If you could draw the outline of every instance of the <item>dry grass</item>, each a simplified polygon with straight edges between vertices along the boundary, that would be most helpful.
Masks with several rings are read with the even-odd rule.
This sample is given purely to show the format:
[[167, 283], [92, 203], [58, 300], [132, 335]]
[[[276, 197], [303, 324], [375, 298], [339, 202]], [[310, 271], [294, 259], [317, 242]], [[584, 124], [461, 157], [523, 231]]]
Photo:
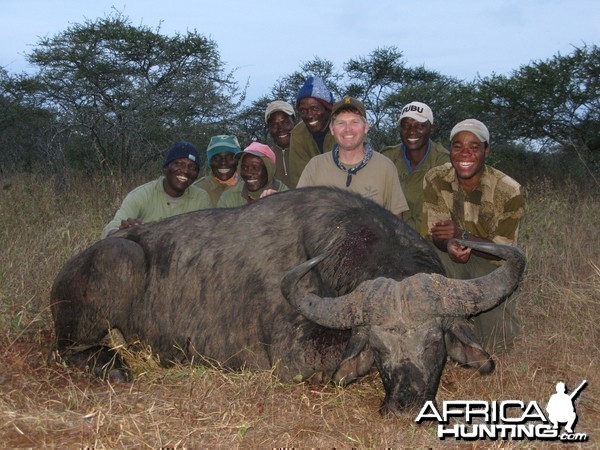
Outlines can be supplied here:
[[[0, 389], [0, 442], [7, 447], [53, 447], [135, 448], [179, 447], [353, 447], [360, 448], [461, 446], [453, 441], [439, 441], [434, 426], [414, 424], [414, 416], [385, 418], [376, 413], [384, 392], [376, 374], [346, 388], [280, 382], [269, 371], [232, 373], [215, 367], [161, 369], [142, 353], [137, 355], [134, 383], [110, 385], [66, 368], [50, 355], [52, 325], [47, 302], [50, 287], [57, 270], [73, 254], [94, 241], [126, 192], [142, 180], [119, 185], [102, 180], [56, 179], [39, 176], [23, 175], [0, 179], [1, 258], [0, 263]], [[589, 384], [576, 401], [579, 420], [576, 431], [589, 434], [588, 447], [600, 442], [600, 380], [599, 376], [600, 334], [597, 322], [600, 317], [600, 195], [577, 192], [573, 187], [564, 192], [552, 191], [548, 185], [530, 187], [529, 206], [522, 233], [522, 244], [529, 257], [529, 269], [520, 291], [519, 303], [526, 328], [511, 354], [499, 355], [496, 373], [484, 378], [449, 364], [444, 373], [437, 400], [462, 399], [537, 401], [544, 406], [557, 381], [564, 381], [570, 389], [586, 378]], [[540, 442], [462, 442], [462, 447], [539, 447]]]

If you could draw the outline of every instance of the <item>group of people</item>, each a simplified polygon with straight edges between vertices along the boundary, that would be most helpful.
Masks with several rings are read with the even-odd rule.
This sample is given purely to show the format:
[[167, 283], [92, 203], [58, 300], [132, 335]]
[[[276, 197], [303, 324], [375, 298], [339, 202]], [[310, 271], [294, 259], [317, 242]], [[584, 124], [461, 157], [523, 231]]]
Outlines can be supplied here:
[[[433, 111], [425, 103], [415, 101], [403, 106], [398, 122], [401, 143], [375, 151], [368, 139], [369, 124], [364, 104], [356, 98], [346, 97], [337, 102], [321, 77], [310, 76], [298, 90], [295, 107], [281, 99], [269, 103], [265, 111], [265, 121], [272, 141], [269, 145], [253, 142], [242, 150], [235, 135], [213, 136], [207, 148], [208, 175], [196, 181], [200, 171], [198, 151], [190, 142], [178, 142], [170, 149], [164, 164], [164, 174], [158, 179], [137, 188], [128, 194], [114, 218], [102, 232], [105, 237], [120, 229], [190, 211], [208, 208], [241, 206], [284, 190], [321, 185], [350, 190], [371, 199], [390, 211], [431, 242], [438, 253], [450, 277], [468, 279], [486, 275], [503, 262], [459, 244], [456, 239], [516, 245], [520, 220], [524, 211], [524, 197], [521, 186], [514, 179], [484, 163], [491, 152], [489, 129], [479, 120], [468, 119], [456, 124], [450, 133], [449, 150], [430, 138], [435, 130]], [[514, 299], [510, 298], [500, 305], [473, 318], [474, 331], [487, 350], [509, 349], [520, 330]], [[296, 110], [302, 119], [296, 124]]]

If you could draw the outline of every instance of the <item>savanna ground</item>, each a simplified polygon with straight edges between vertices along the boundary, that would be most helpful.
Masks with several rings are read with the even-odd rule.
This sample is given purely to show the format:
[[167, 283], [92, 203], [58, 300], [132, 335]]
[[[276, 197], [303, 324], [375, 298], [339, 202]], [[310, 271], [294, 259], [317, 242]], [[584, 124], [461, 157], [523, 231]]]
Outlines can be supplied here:
[[[564, 444], [535, 441], [439, 441], [435, 425], [414, 423], [415, 414], [404, 417], [381, 417], [377, 412], [384, 393], [377, 374], [345, 388], [280, 382], [269, 371], [232, 373], [216, 368], [160, 368], [143, 352], [130, 356], [136, 377], [131, 384], [109, 384], [63, 366], [52, 354], [52, 323], [48, 302], [50, 288], [57, 271], [68, 258], [97, 239], [104, 224], [112, 217], [124, 194], [143, 180], [134, 180], [124, 183], [26, 174], [0, 178], [0, 343], [0, 441], [4, 447], [182, 448], [203, 447], [339, 447], [343, 448], [426, 447], [521, 447], [560, 446]], [[558, 189], [543, 181], [528, 186], [528, 207], [521, 234], [521, 244], [528, 256], [528, 270], [520, 288], [519, 305], [525, 327], [512, 353], [497, 356], [497, 370], [490, 376], [480, 376], [451, 364], [446, 366], [436, 400], [534, 400], [544, 407], [559, 380], [572, 390], [585, 378], [589, 383], [575, 401], [579, 419], [575, 431], [587, 433], [588, 442], [579, 446], [598, 446], [600, 442], [600, 327], [600, 193], [583, 190], [571, 184]]]

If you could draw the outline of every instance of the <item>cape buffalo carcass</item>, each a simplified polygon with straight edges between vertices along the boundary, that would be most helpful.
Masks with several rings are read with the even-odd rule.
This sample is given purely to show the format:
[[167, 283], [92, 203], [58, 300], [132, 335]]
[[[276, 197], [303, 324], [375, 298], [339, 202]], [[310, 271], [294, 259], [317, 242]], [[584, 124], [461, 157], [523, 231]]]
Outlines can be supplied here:
[[[100, 345], [109, 330], [118, 329], [127, 342], [142, 341], [164, 362], [216, 360], [226, 368], [271, 369], [284, 380], [303, 378], [349, 382], [369, 372], [374, 363], [382, 378], [386, 394], [381, 410], [395, 412], [434, 399], [447, 355], [484, 373], [493, 370], [493, 362], [474, 337], [463, 318], [496, 305], [516, 288], [524, 268], [524, 257], [517, 248], [491, 245], [474, 247], [507, 259], [507, 263], [484, 278], [464, 281], [447, 279], [431, 245], [391, 213], [364, 197], [333, 188], [315, 187], [282, 192], [240, 208], [202, 210], [123, 230], [99, 241], [67, 262], [56, 278], [50, 295], [58, 351], [68, 364], [102, 364], [111, 352]], [[100, 348], [91, 363], [77, 349], [94, 346]]]

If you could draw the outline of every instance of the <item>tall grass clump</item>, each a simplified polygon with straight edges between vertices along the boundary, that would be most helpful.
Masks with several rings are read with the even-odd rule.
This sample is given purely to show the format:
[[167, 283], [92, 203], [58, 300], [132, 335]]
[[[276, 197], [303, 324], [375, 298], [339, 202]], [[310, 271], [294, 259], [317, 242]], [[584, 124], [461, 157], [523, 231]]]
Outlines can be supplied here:
[[526, 333], [523, 339], [525, 346], [545, 357], [545, 361], [538, 369], [570, 378], [570, 388], [590, 375], [597, 380], [595, 387], [591, 382], [585, 396], [594, 392], [597, 401], [600, 381], [596, 376], [600, 355], [600, 328], [597, 321], [600, 316], [600, 274], [598, 270], [600, 259], [600, 197], [598, 192], [581, 189], [575, 185], [564, 186], [559, 189], [549, 183], [541, 182], [529, 188], [528, 205], [521, 234], [521, 244], [526, 250], [528, 257], [528, 271], [521, 288], [521, 304], [526, 320]]
[[0, 266], [1, 319], [8, 330], [16, 331], [31, 326], [39, 320], [48, 321], [48, 293], [57, 271], [67, 259], [97, 239], [105, 223], [112, 218], [123, 197], [132, 186], [105, 179], [90, 179], [77, 176], [48, 176], [40, 174], [20, 174], [2, 178], [0, 182], [0, 218], [2, 225], [2, 248]]
[[[17, 174], [0, 178], [0, 344], [0, 389], [0, 439], [6, 447], [183, 448], [216, 446], [239, 447], [350, 447], [360, 448], [457, 446], [460, 442], [438, 440], [435, 427], [415, 424], [414, 417], [382, 417], [376, 412], [385, 392], [376, 373], [346, 388], [298, 383], [282, 383], [269, 371], [233, 373], [219, 367], [176, 366], [166, 370], [153, 362], [150, 348], [125, 357], [136, 362], [135, 378], [131, 384], [109, 384], [64, 366], [59, 359], [52, 358], [52, 324], [48, 302], [50, 288], [57, 273], [66, 260], [95, 241], [128, 192], [144, 179], [120, 181], [100, 176], [90, 179], [73, 175], [59, 177], [36, 174]], [[538, 181], [528, 186], [527, 210], [522, 224], [520, 244], [527, 254], [528, 268], [517, 297], [524, 330], [510, 353], [496, 355], [497, 371], [486, 378], [449, 363], [444, 372], [436, 400], [535, 400], [544, 407], [558, 380], [565, 382], [570, 390], [587, 378], [588, 384], [577, 399], [578, 431], [588, 433], [588, 446], [600, 441], [600, 382], [599, 373], [600, 341], [598, 322], [600, 315], [600, 192], [583, 190], [574, 184], [559, 187], [553, 182]], [[540, 442], [473, 441], [467, 445], [480, 448], [538, 446]]]

